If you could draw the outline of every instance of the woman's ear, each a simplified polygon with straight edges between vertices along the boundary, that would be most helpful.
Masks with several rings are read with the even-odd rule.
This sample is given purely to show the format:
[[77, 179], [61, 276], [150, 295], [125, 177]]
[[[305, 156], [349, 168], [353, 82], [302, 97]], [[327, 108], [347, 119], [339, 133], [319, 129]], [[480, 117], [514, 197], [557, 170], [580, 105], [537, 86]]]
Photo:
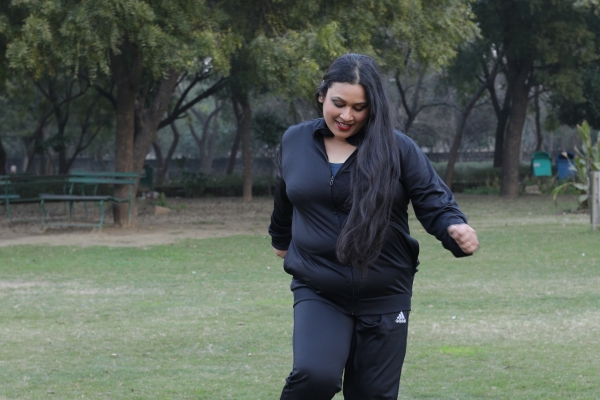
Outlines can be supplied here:
[[321, 103], [325, 102], [324, 101], [324, 97], [322, 93], [319, 93], [318, 100]]

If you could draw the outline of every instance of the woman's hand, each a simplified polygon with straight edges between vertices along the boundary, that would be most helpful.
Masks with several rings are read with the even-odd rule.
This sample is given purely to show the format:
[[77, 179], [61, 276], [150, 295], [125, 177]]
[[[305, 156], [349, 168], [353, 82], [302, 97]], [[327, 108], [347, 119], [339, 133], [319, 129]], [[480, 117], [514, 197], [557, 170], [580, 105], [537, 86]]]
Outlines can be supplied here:
[[477, 236], [476, 231], [467, 224], [459, 224], [457, 225], [450, 225], [448, 228], [448, 232], [451, 237], [455, 240], [460, 247], [463, 252], [469, 254], [473, 254], [479, 247], [479, 241]]
[[281, 250], [274, 248], [273, 249], [276, 255], [282, 258], [286, 258], [285, 257], [287, 253], [287, 250]]

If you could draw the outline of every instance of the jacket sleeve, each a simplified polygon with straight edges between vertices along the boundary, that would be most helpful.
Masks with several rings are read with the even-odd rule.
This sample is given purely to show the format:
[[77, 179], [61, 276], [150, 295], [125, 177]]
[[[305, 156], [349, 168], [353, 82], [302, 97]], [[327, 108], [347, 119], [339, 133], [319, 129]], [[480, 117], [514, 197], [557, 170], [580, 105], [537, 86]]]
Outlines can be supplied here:
[[274, 208], [271, 217], [271, 222], [269, 228], [269, 233], [272, 239], [272, 246], [279, 250], [287, 250], [292, 238], [292, 226], [293, 206], [288, 197], [286, 191], [286, 185], [283, 178], [282, 167], [282, 149], [281, 145], [278, 153], [277, 168], [274, 196]]
[[435, 236], [443, 245], [447, 249], [452, 252], [455, 257], [462, 257], [470, 255], [463, 252], [453, 238], [448, 234], [447, 230], [450, 225], [467, 223], [467, 218], [460, 210], [451, 191], [438, 175], [425, 155], [417, 145], [407, 137], [408, 141], [401, 149], [402, 154], [401, 169], [402, 182], [413, 206], [416, 216], [427, 232]]

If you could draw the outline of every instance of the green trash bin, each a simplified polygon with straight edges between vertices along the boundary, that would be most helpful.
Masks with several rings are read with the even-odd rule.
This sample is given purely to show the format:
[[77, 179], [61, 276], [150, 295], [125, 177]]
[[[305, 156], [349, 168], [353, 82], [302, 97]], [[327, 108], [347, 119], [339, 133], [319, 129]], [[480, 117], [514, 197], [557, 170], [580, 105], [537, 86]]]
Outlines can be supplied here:
[[547, 152], [543, 151], [539, 151], [533, 153], [531, 162], [532, 166], [533, 176], [552, 176], [551, 155]]

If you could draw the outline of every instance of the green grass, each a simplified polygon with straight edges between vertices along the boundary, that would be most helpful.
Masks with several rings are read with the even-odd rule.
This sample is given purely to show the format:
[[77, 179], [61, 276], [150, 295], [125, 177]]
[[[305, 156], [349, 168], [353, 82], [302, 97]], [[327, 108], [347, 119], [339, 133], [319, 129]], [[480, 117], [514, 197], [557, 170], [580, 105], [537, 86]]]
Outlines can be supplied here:
[[[126, 399], [277, 399], [291, 366], [292, 300], [288, 277], [271, 251], [267, 236], [238, 236], [225, 238], [189, 241], [169, 246], [156, 246], [148, 249], [48, 247], [23, 246], [0, 248], [0, 399]], [[577, 206], [574, 198], [560, 198], [556, 208], [550, 196], [526, 197], [508, 201], [494, 196], [461, 196], [457, 199], [480, 236], [482, 247], [475, 257], [455, 259], [412, 220], [412, 234], [421, 242], [420, 271], [416, 276], [409, 330], [409, 346], [402, 379], [400, 399], [597, 399], [600, 385], [600, 232], [590, 232], [589, 215], [562, 213]]]
[[462, 260], [450, 259], [419, 231], [416, 235], [422, 242], [422, 267], [415, 281], [410, 343], [402, 390], [404, 398], [477, 399], [595, 399], [600, 391], [600, 295], [600, 232], [591, 232], [588, 215], [562, 214], [560, 206], [574, 208], [574, 203], [559, 203], [558, 210], [547, 197], [518, 199], [514, 201], [501, 201], [496, 197], [459, 197], [480, 236], [482, 247], [477, 256]]

